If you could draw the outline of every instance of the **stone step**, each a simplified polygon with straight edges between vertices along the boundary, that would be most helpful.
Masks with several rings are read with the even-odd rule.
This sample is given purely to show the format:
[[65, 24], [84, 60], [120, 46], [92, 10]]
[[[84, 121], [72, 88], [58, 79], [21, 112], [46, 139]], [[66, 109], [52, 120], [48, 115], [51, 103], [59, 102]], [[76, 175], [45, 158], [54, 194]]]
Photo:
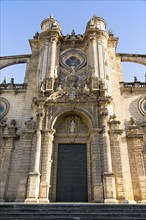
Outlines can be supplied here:
[[17, 204], [11, 203], [13, 204], [8, 204], [4, 203], [6, 204], [0, 204], [0, 219], [7, 220], [5, 219], [18, 220], [25, 220], [29, 219], [33, 220], [36, 219], [41, 220], [45, 219], [52, 220], [82, 220], [109, 219], [109, 220], [113, 219], [118, 220], [123, 219], [127, 220], [130, 219], [137, 220], [141, 220], [146, 219], [146, 205], [141, 205], [137, 204], [135, 205], [123, 204], [113, 205], [115, 204], [110, 205], [104, 204], [58, 204]]

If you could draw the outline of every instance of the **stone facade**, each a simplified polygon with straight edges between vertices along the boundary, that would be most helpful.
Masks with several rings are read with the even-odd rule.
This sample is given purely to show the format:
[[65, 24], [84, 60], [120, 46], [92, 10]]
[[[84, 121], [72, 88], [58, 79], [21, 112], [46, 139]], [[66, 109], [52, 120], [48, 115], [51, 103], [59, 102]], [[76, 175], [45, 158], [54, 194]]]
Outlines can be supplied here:
[[76, 35], [74, 31], [69, 35], [63, 36], [61, 30], [59, 23], [51, 16], [41, 23], [42, 32], [35, 35], [33, 39], [29, 40], [32, 51], [31, 55], [12, 56], [0, 58], [0, 67], [3, 68], [10, 65], [20, 63], [27, 63], [25, 79], [24, 84], [15, 84], [13, 78], [8, 85], [5, 81], [0, 84], [0, 136], [1, 172], [0, 201], [35, 203], [43, 203], [56, 202], [58, 148], [59, 144], [86, 144], [87, 160], [87, 184], [88, 202], [109, 203], [146, 203], [146, 178], [145, 174], [146, 166], [146, 83], [139, 82], [125, 83], [122, 78], [121, 61], [137, 62], [146, 65], [146, 56], [135, 54], [117, 54], [116, 51], [118, 40], [111, 31], [106, 32], [106, 23], [104, 19], [94, 16], [87, 24], [84, 35]]

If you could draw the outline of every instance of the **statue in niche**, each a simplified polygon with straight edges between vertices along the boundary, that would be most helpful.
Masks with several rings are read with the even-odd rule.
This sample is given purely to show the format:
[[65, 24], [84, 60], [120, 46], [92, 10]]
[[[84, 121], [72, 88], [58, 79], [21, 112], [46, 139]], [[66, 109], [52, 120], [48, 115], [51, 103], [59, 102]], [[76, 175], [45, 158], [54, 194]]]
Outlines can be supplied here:
[[44, 80], [40, 82], [39, 91], [40, 95], [43, 94], [41, 95], [45, 96], [45, 80]]
[[83, 90], [83, 92], [84, 94], [89, 95], [90, 94], [90, 90], [87, 85], [86, 83]]
[[76, 125], [74, 120], [71, 120], [69, 126], [69, 133], [75, 133]]
[[130, 117], [130, 124], [131, 126], [135, 126], [136, 124], [135, 119], [132, 117]]

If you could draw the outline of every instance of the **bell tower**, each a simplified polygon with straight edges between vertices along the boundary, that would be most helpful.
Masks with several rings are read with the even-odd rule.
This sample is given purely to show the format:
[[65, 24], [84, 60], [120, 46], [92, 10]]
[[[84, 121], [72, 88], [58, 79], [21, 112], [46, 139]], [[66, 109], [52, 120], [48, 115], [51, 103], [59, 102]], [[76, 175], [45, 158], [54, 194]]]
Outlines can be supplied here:
[[54, 18], [55, 17], [51, 16], [49, 18], [42, 21], [41, 25], [42, 31], [39, 36], [40, 48], [40, 54], [38, 72], [38, 85], [43, 84], [45, 87], [46, 93], [47, 91], [49, 92], [53, 91], [55, 79], [57, 77], [56, 72], [57, 62], [59, 58], [59, 54], [57, 52], [59, 44], [60, 39], [62, 35], [61, 30], [61, 28], [59, 24]]
[[95, 16], [94, 15], [88, 23], [87, 22], [86, 30], [85, 34], [87, 39], [88, 45], [88, 65], [91, 67], [92, 71], [92, 90], [95, 91], [99, 90], [100, 83], [101, 84], [106, 84], [107, 82], [106, 70], [107, 60], [107, 45], [109, 36], [105, 30], [106, 26], [106, 24], [105, 20], [99, 17]]

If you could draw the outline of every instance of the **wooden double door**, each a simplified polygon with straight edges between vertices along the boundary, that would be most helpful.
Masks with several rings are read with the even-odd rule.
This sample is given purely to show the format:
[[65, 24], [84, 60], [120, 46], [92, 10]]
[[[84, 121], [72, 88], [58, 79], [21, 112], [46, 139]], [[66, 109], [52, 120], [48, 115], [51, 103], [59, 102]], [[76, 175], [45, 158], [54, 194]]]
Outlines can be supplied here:
[[87, 179], [87, 159], [86, 144], [59, 144], [58, 147], [58, 153], [57, 174], [57, 179], [56, 198], [56, 202], [87, 202], [88, 200]]

